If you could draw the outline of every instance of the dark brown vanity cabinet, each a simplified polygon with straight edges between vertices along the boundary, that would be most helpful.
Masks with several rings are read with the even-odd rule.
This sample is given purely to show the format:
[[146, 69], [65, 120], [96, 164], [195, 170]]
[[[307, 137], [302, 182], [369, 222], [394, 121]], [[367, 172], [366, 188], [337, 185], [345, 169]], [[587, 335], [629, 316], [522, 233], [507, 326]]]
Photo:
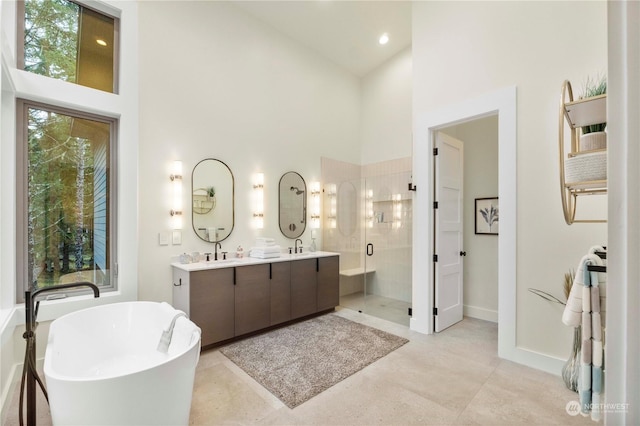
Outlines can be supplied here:
[[232, 338], [235, 334], [234, 319], [234, 301], [235, 297], [234, 280], [234, 268], [220, 268], [191, 272], [190, 277], [189, 307], [188, 312], [191, 320], [202, 329], [201, 345], [204, 346]]
[[298, 318], [318, 312], [334, 308], [339, 305], [339, 256], [332, 256], [291, 261], [291, 303], [292, 319]]
[[291, 262], [278, 262], [270, 264], [270, 312], [271, 316], [270, 321], [270, 325], [275, 325], [291, 320]]
[[291, 262], [291, 318], [296, 319], [317, 312], [317, 258], [297, 260]]
[[317, 280], [317, 311], [322, 311], [333, 308], [339, 305], [339, 256], [333, 256], [329, 257], [323, 257], [317, 258], [318, 263]]
[[339, 304], [339, 256], [334, 255], [291, 260], [249, 264], [190, 271], [174, 266], [173, 279], [173, 303], [175, 308], [184, 311], [202, 330], [202, 347], [207, 346], [306, 316], [331, 309]]
[[271, 264], [259, 264], [255, 265], [236, 267], [235, 298], [235, 336], [252, 332], [267, 327], [271, 325], [270, 316], [270, 278], [269, 280]]

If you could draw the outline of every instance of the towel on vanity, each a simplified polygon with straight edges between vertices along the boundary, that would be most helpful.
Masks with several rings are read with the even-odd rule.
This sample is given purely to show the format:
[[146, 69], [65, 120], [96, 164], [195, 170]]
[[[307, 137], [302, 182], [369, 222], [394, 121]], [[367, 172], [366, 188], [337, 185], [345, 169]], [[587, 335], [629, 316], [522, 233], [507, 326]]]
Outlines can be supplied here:
[[266, 253], [262, 251], [252, 249], [250, 253], [250, 257], [255, 258], [265, 259], [272, 258], [276, 258], [280, 257], [280, 251], [270, 253]]
[[263, 247], [252, 247], [251, 250], [252, 254], [254, 252], [262, 254], [265, 254], [280, 253], [281, 249], [279, 245], [273, 245], [275, 246]]
[[275, 246], [275, 239], [271, 238], [259, 237], [255, 239], [255, 246], [258, 247], [266, 247]]

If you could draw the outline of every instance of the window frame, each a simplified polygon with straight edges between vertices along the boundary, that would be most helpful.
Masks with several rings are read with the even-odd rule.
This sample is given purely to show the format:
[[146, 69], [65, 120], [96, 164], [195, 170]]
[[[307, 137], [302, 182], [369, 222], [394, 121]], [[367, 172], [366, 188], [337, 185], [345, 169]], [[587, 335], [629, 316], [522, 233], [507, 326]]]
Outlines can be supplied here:
[[[16, 102], [16, 254], [16, 303], [24, 303], [24, 293], [27, 289], [28, 281], [28, 187], [28, 108], [35, 108], [76, 118], [92, 120], [108, 124], [110, 128], [109, 149], [109, 171], [108, 230], [109, 284], [100, 286], [100, 293], [118, 291], [118, 200], [118, 149], [119, 119], [75, 109], [67, 108], [17, 97]], [[71, 296], [82, 294], [88, 294], [90, 290], [82, 288], [66, 290], [64, 295]]]
[[[99, 6], [94, 1], [92, 6], [86, 2], [75, 0], [66, 0], [68, 1], [113, 19], [114, 23], [113, 70], [113, 91], [108, 93], [119, 94], [120, 47], [120, 17], [94, 6]], [[17, 32], [16, 47], [16, 55], [17, 69], [24, 71], [25, 63], [25, 48], [24, 44], [25, 30], [25, 0], [17, 0], [16, 19], [17, 19], [16, 28]], [[88, 86], [81, 85], [75, 82], [66, 82], [68, 83], [95, 90], [102, 90], [93, 88]], [[41, 76], [47, 78], [53, 77]]]

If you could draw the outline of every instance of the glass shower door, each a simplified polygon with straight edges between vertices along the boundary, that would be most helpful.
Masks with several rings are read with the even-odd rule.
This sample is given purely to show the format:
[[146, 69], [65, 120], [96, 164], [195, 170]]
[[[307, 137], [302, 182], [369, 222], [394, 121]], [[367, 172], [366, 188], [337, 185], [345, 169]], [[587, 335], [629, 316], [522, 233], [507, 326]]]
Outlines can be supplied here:
[[412, 216], [412, 199], [407, 185], [411, 178], [410, 171], [369, 177], [364, 180], [364, 207], [365, 215], [363, 235], [364, 295], [364, 313], [409, 326], [409, 316], [408, 311], [411, 306], [412, 284], [411, 270]]

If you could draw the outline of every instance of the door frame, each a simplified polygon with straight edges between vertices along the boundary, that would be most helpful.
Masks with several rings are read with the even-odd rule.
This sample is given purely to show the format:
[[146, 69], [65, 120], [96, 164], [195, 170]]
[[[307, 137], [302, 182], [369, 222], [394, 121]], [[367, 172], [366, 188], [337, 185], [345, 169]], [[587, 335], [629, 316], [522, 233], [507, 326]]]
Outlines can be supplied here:
[[516, 87], [512, 86], [433, 111], [419, 112], [415, 115], [413, 149], [413, 183], [417, 188], [414, 198], [413, 255], [412, 301], [413, 309], [410, 329], [432, 335], [434, 328], [433, 308], [434, 304], [434, 281], [433, 247], [434, 211], [432, 207], [434, 199], [433, 179], [434, 167], [432, 158], [436, 132], [450, 126], [494, 115], [498, 115], [499, 173], [500, 227], [498, 257], [499, 261], [498, 282], [498, 355], [502, 358], [523, 361], [516, 346], [516, 232], [517, 228], [516, 203], [516, 135]]

